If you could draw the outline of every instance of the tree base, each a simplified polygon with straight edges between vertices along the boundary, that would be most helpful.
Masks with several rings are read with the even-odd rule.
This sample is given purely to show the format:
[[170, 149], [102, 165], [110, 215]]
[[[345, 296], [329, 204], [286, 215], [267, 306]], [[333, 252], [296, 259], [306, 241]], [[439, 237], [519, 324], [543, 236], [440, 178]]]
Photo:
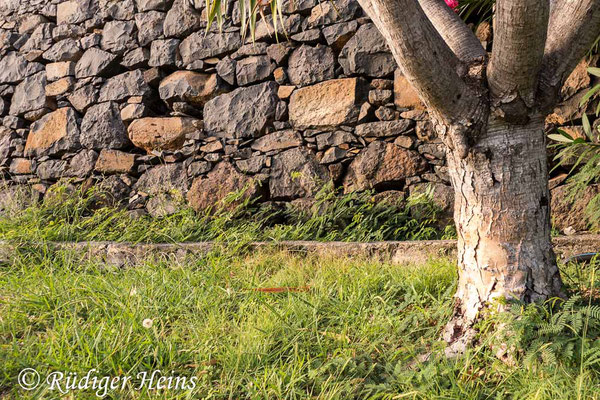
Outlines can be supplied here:
[[468, 320], [462, 309], [461, 302], [458, 298], [454, 307], [454, 311], [450, 321], [446, 324], [442, 333], [442, 338], [447, 344], [445, 351], [446, 357], [451, 358], [457, 357], [463, 354], [474, 342], [477, 332], [474, 327], [476, 319]]

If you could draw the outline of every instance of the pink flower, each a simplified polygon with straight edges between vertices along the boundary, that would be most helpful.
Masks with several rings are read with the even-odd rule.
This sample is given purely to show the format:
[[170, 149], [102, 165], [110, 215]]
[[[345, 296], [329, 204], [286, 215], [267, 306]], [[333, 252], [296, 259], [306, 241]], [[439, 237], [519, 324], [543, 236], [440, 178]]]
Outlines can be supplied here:
[[446, 4], [455, 11], [459, 4], [458, 0], [445, 0]]

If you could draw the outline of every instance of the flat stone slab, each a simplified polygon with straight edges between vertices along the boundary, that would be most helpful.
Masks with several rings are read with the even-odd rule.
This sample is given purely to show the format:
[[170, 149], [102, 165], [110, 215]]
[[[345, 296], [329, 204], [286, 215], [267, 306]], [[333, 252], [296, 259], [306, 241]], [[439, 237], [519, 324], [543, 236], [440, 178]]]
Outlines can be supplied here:
[[[226, 243], [214, 242], [184, 243], [143, 243], [95, 242], [55, 242], [19, 244], [0, 240], [0, 262], [9, 262], [19, 248], [37, 246], [41, 249], [53, 251], [68, 251], [81, 254], [83, 258], [101, 259], [108, 264], [117, 266], [134, 265], [148, 259], [163, 259], [175, 261], [182, 260], [189, 256], [202, 256], [219, 247], [226, 246]], [[394, 263], [421, 263], [433, 258], [445, 257], [456, 258], [456, 240], [433, 240], [431, 241], [398, 241], [359, 243], [355, 242], [325, 242], [303, 241], [259, 242], [248, 243], [249, 249], [260, 250], [268, 249], [288, 251], [294, 253], [305, 253], [343, 257], [356, 257], [371, 258]], [[600, 252], [600, 235], [587, 234], [552, 238], [557, 256], [564, 260], [576, 254], [592, 252]]]

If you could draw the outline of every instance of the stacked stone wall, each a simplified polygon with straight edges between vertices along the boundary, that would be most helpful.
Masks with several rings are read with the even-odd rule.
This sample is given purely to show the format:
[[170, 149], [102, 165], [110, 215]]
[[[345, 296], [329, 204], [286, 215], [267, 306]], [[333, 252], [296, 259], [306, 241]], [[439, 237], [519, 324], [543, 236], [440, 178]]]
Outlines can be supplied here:
[[[379, 32], [353, 0], [292, 0], [285, 2], [278, 34], [274, 34], [269, 16], [257, 23], [254, 42], [242, 39], [239, 13], [236, 2], [226, 3], [228, 17], [221, 29], [215, 26], [206, 31], [204, 0], [72, 0], [68, 1], [0, 0], [0, 169], [7, 183], [32, 185], [41, 196], [56, 182], [100, 183], [132, 211], [144, 209], [156, 216], [166, 215], [186, 203], [199, 210], [213, 204], [227, 194], [260, 180], [261, 184], [248, 192], [266, 201], [286, 202], [309, 199], [328, 181], [347, 192], [371, 189], [385, 194], [380, 198], [402, 198], [431, 186], [440, 205], [450, 211], [453, 201], [443, 148], [428, 119], [427, 112], [400, 71]], [[555, 125], [572, 125], [579, 117], [575, 104], [591, 83], [583, 64], [563, 92], [565, 102], [548, 121]], [[476, 30], [485, 47], [490, 45], [491, 32], [484, 26]]]

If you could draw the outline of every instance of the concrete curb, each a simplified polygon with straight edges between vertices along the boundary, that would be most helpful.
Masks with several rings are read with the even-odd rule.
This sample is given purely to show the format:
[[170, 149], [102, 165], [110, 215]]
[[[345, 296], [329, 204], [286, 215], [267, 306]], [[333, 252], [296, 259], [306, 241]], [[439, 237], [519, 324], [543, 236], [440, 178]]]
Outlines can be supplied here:
[[[135, 264], [150, 258], [167, 258], [173, 260], [182, 260], [188, 256], [201, 256], [224, 244], [215, 242], [140, 244], [109, 242], [55, 242], [22, 244], [0, 241], [0, 260], [8, 263], [17, 251], [36, 247], [41, 251], [68, 251], [80, 254], [85, 258], [99, 258], [108, 264], [122, 266]], [[394, 263], [417, 263], [438, 257], [456, 257], [456, 241], [451, 240], [431, 241], [375, 242], [368, 243], [340, 242], [289, 241], [275, 242], [255, 242], [248, 244], [251, 250], [273, 249], [277, 250], [343, 257], [364, 257], [388, 260]], [[557, 237], [553, 239], [556, 255], [564, 259], [576, 254], [600, 251], [600, 235], [587, 234], [571, 236]]]

